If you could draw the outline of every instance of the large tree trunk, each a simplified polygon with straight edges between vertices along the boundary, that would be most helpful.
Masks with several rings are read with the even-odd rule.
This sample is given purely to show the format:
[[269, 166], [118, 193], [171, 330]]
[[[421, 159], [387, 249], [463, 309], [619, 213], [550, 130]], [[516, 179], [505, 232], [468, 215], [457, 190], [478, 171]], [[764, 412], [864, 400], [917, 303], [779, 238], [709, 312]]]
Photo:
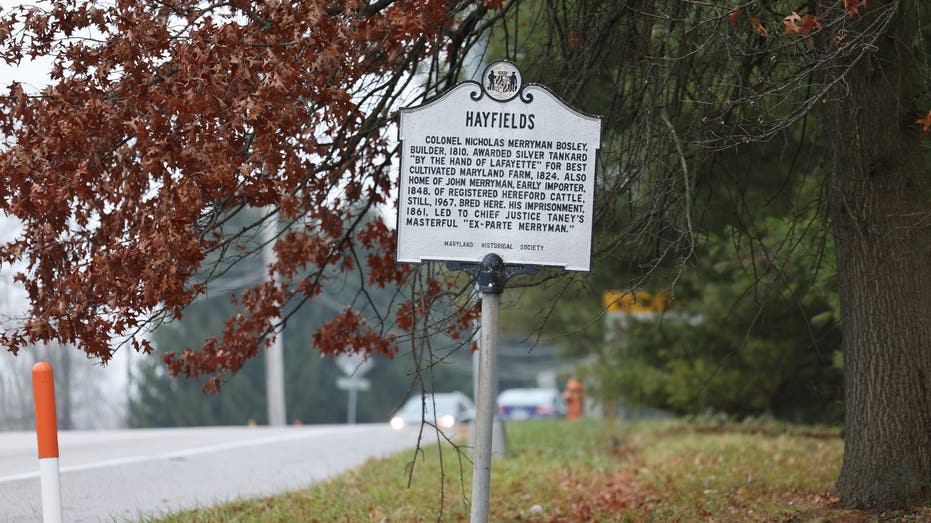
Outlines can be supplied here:
[[[826, 137], [832, 151], [833, 171], [830, 188], [830, 213], [835, 240], [843, 332], [846, 420], [844, 461], [835, 491], [846, 505], [858, 507], [902, 507], [931, 493], [931, 176], [923, 155], [921, 126], [914, 124], [919, 110], [914, 104], [920, 91], [912, 67], [924, 58], [911, 55], [915, 32], [915, 5], [902, 1], [886, 33], [876, 43], [878, 47], [854, 64], [833, 94], [834, 100], [826, 104]], [[890, 2], [872, 3], [860, 22], [875, 21]]]

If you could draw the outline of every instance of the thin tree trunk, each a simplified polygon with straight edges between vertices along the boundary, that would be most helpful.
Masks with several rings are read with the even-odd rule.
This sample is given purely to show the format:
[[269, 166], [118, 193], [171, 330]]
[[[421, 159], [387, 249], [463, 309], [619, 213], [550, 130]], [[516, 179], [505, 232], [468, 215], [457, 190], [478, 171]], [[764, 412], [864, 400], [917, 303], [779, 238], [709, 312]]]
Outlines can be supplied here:
[[[846, 416], [844, 461], [835, 490], [846, 505], [858, 507], [902, 507], [931, 493], [931, 176], [923, 156], [921, 127], [913, 123], [920, 111], [914, 104], [920, 91], [912, 70], [914, 57], [911, 52], [915, 26], [913, 3], [902, 1], [886, 34], [876, 42], [879, 49], [866, 55], [850, 68], [825, 110], [825, 136], [832, 149], [833, 171], [830, 188], [830, 213], [835, 240], [843, 334]], [[890, 2], [870, 4], [870, 13], [863, 14], [863, 24], [875, 18]]]

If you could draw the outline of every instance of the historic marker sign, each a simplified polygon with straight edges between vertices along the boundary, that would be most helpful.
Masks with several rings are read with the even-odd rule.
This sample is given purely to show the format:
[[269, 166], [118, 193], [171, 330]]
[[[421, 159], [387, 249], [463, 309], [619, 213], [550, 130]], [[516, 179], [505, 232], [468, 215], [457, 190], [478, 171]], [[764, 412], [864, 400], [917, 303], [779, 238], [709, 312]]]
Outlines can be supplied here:
[[523, 87], [519, 69], [511, 62], [499, 61], [486, 68], [481, 82], [462, 82], [431, 103], [402, 110], [400, 124], [402, 148], [398, 216], [398, 261], [417, 263], [430, 260], [478, 262], [489, 253], [497, 253], [508, 264], [560, 266], [567, 270], [584, 271], [590, 270], [596, 157], [600, 144], [601, 119], [572, 110], [542, 85], [529, 84]]

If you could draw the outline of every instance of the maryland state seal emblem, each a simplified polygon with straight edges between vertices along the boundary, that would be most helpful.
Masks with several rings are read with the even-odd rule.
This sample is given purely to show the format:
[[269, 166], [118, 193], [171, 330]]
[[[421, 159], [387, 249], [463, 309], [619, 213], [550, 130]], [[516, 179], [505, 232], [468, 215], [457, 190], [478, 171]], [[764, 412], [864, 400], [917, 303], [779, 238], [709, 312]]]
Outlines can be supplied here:
[[485, 70], [483, 76], [483, 87], [488, 96], [497, 101], [507, 101], [515, 97], [519, 92], [522, 86], [522, 79], [521, 74], [516, 65], [509, 61], [503, 60], [499, 60], [489, 65]]

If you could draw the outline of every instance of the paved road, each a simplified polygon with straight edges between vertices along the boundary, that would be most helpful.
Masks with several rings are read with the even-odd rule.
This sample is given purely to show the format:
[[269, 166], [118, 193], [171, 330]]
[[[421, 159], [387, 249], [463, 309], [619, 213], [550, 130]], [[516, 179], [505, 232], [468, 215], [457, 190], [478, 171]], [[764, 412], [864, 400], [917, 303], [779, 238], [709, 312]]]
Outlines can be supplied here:
[[[62, 432], [59, 438], [63, 512], [66, 522], [133, 521], [141, 516], [247, 497], [262, 496], [302, 487], [360, 464], [370, 458], [392, 454], [415, 445], [416, 439], [413, 430], [393, 431], [384, 424], [340, 425], [269, 428], [226, 427], [108, 431]], [[0, 523], [22, 523], [42, 520], [35, 435], [31, 432], [0, 432]]]

